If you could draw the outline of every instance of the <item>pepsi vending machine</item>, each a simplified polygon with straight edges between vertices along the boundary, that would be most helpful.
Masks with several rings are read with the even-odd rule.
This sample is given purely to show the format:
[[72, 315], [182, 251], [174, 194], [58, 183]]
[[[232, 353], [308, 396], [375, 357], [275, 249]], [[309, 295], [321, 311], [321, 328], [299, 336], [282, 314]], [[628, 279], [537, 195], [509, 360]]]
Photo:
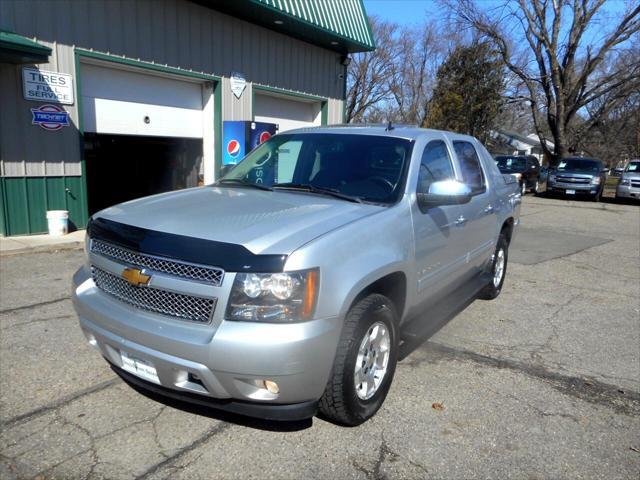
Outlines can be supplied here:
[[238, 163], [247, 154], [256, 147], [277, 133], [278, 126], [275, 124], [262, 122], [240, 121], [225, 121], [223, 124], [223, 166]]

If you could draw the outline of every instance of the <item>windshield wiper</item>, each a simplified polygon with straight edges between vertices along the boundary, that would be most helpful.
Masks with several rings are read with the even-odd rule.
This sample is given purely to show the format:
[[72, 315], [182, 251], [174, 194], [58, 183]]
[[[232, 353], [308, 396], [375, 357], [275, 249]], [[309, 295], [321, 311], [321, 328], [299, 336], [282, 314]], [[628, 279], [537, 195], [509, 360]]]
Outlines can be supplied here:
[[263, 184], [248, 182], [244, 181], [240, 179], [233, 179], [220, 179], [217, 183], [213, 184], [217, 186], [225, 184], [231, 184], [240, 186], [244, 186], [272, 192], [273, 188], [272, 188]]
[[340, 192], [336, 189], [325, 187], [321, 187], [310, 184], [290, 183], [278, 183], [273, 185], [273, 189], [279, 189], [303, 191], [318, 194], [325, 195], [356, 203], [362, 203], [362, 200], [358, 197], [351, 196]]

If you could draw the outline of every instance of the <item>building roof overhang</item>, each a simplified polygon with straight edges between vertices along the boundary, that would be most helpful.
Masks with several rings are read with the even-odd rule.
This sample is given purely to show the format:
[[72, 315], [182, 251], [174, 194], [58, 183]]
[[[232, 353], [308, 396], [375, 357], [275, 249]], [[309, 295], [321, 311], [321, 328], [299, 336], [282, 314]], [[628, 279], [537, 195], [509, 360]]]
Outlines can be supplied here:
[[362, 0], [344, 0], [340, 2], [330, 2], [315, 0], [194, 0], [208, 7], [278, 32], [339, 53], [346, 54], [358, 52], [371, 51], [375, 49], [375, 42]]
[[15, 33], [4, 30], [0, 30], [0, 63], [11, 63], [15, 64], [34, 63], [42, 63], [47, 62], [52, 51], [49, 47], [43, 45], [33, 40]]

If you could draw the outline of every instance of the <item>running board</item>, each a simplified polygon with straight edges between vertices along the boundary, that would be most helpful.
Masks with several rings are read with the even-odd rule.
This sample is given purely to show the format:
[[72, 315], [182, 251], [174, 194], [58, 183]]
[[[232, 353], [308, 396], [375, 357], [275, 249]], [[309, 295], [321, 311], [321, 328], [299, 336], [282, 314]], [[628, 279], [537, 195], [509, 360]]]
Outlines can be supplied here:
[[470, 305], [484, 287], [492, 281], [490, 274], [481, 274], [459, 286], [450, 294], [438, 301], [422, 309], [423, 313], [404, 324], [401, 328], [401, 341], [399, 355], [399, 360], [403, 359], [425, 341], [432, 336], [451, 320]]

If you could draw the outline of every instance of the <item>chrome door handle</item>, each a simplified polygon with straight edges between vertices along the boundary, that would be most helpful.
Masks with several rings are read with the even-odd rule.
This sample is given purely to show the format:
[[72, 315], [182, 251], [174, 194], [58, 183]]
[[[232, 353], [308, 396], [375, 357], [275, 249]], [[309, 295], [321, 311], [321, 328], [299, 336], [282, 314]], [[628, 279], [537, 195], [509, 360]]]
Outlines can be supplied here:
[[485, 213], [489, 214], [493, 212], [494, 211], [494, 207], [491, 205], [489, 205], [485, 207], [484, 212]]
[[455, 224], [456, 226], [460, 226], [464, 225], [467, 221], [467, 219], [462, 215], [461, 215], [456, 219]]

